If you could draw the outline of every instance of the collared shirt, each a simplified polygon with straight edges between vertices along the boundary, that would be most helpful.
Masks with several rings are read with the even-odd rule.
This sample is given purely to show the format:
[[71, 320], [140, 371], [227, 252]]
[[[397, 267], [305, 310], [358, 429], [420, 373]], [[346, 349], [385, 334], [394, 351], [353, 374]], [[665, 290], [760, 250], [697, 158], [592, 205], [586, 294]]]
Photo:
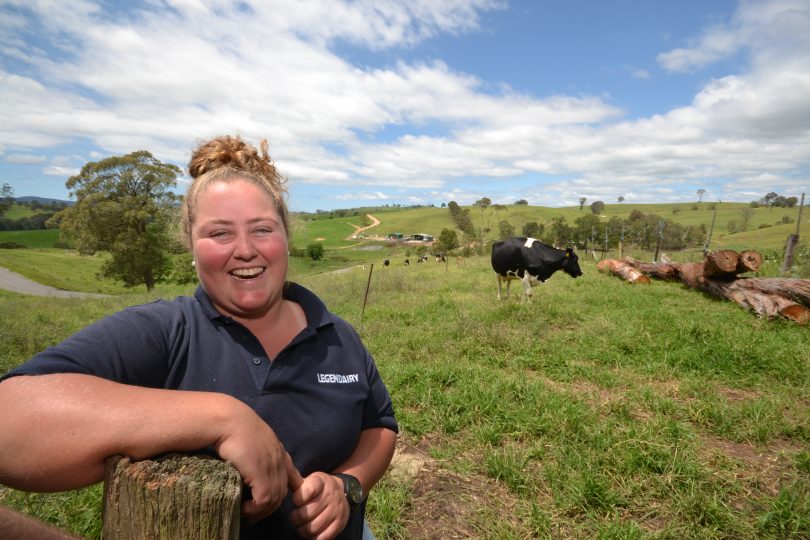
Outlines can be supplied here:
[[[328, 311], [320, 299], [302, 286], [289, 282], [283, 297], [300, 304], [306, 316], [307, 326], [271, 362], [256, 337], [240, 323], [217, 312], [202, 287], [198, 287], [193, 297], [179, 297], [172, 301], [159, 300], [151, 303], [127, 308], [92, 324], [55, 346], [50, 347], [2, 377], [60, 373], [85, 373], [127, 384], [157, 388], [222, 392], [245, 402], [270, 425], [304, 477], [315, 471], [331, 472], [353, 452], [362, 430], [379, 427], [398, 431], [391, 400], [372, 358], [355, 331], [348, 323]], [[285, 517], [292, 510], [289, 497], [281, 509], [258, 526], [263, 532], [282, 539], [292, 532]], [[362, 512], [354, 513], [346, 530], [347, 538], [356, 537], [348, 531], [362, 530]], [[250, 537], [253, 528], [244, 523], [242, 538]]]

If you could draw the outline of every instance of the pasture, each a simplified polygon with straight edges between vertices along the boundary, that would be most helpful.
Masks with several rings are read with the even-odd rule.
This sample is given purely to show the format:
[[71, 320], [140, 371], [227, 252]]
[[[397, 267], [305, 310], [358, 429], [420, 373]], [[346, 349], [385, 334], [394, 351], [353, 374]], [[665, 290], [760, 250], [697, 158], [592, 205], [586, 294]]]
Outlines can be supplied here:
[[7, 219], [11, 219], [15, 220], [27, 217], [31, 217], [35, 215], [40, 212], [32, 210], [29, 206], [16, 203], [12, 203], [8, 210], [4, 213], [2, 217]]
[[[497, 302], [495, 277], [486, 256], [455, 262], [374, 268], [364, 317], [360, 319], [368, 272], [355, 267], [340, 273], [294, 267], [292, 278], [317, 292], [333, 310], [359, 328], [391, 392], [401, 428], [398, 462], [369, 497], [369, 521], [379, 539], [462, 538], [578, 538], [735, 539], [810, 538], [810, 329], [781, 320], [764, 321], [729, 302], [712, 299], [678, 284], [655, 281], [650, 286], [634, 286], [596, 271], [594, 261], [580, 257], [584, 277], [575, 280], [559, 273], [536, 289], [533, 302], [519, 302], [516, 296]], [[193, 287], [164, 287], [153, 294], [129, 293], [102, 300], [42, 299], [0, 292], [0, 373], [83, 326], [126, 305], [193, 292]], [[63, 494], [28, 494], [0, 487], [0, 504], [17, 508], [76, 533], [95, 538], [99, 537], [101, 489], [97, 486]], [[71, 264], [71, 274], [89, 273], [76, 280], [91, 282], [93, 270], [56, 258], [49, 265]]]
[[7, 231], [0, 231], [0, 243], [12, 242], [17, 244], [26, 246], [30, 248], [51, 248], [55, 246], [59, 239], [59, 229], [43, 229], [41, 230], [29, 230]]

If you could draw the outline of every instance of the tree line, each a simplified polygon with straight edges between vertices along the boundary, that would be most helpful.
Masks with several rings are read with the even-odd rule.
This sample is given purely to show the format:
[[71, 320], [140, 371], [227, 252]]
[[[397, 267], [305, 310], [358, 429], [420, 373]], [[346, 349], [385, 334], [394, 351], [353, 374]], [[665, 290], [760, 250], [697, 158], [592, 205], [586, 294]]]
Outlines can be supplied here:
[[[519, 235], [535, 238], [545, 243], [556, 246], [573, 246], [579, 249], [592, 249], [604, 247], [615, 250], [620, 242], [637, 246], [642, 249], [653, 249], [658, 245], [674, 250], [703, 246], [708, 232], [705, 225], [692, 226], [683, 225], [656, 215], [646, 214], [634, 209], [625, 220], [614, 216], [605, 221], [598, 216], [603, 207], [596, 206], [591, 213], [580, 216], [570, 224], [564, 216], [554, 217], [548, 225], [530, 221], [523, 224], [519, 232], [509, 220], [500, 220], [497, 225], [497, 238], [502, 239]], [[491, 203], [485, 197], [473, 205], [481, 208], [481, 220], [478, 228], [474, 225], [470, 208], [462, 208], [453, 200], [447, 206], [456, 228], [462, 232], [463, 242], [468, 245], [478, 243], [480, 253], [484, 252], [483, 245], [484, 234], [491, 231], [484, 217], [484, 211]], [[433, 251], [449, 251], [461, 245], [455, 231], [444, 228]]]

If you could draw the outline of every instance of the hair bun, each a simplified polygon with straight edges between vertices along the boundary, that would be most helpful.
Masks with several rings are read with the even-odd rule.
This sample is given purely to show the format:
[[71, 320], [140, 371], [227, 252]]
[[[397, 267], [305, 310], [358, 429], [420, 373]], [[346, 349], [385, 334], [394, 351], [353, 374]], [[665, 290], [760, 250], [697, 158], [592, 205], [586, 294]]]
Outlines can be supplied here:
[[261, 153], [254, 147], [237, 136], [226, 135], [211, 139], [197, 147], [192, 154], [189, 164], [189, 173], [192, 178], [196, 178], [214, 170], [225, 167], [235, 170], [241, 170], [269, 178], [279, 178], [276, 169], [268, 154], [268, 144], [265, 138], [260, 143]]

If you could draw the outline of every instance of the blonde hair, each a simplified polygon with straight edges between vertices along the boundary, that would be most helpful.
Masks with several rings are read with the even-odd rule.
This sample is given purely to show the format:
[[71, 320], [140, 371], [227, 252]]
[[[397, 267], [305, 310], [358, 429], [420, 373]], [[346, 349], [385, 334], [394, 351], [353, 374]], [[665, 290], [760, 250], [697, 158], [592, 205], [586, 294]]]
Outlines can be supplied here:
[[238, 136], [226, 136], [217, 137], [202, 143], [193, 151], [188, 167], [189, 173], [193, 180], [186, 193], [181, 210], [181, 232], [184, 241], [190, 248], [191, 242], [191, 229], [194, 222], [197, 199], [210, 185], [219, 182], [231, 182], [237, 180], [245, 180], [263, 189], [271, 198], [281, 218], [285, 231], [289, 235], [288, 211], [285, 199], [287, 191], [285, 187], [286, 179], [280, 175], [268, 154], [268, 143], [264, 138], [260, 143], [261, 152]]

